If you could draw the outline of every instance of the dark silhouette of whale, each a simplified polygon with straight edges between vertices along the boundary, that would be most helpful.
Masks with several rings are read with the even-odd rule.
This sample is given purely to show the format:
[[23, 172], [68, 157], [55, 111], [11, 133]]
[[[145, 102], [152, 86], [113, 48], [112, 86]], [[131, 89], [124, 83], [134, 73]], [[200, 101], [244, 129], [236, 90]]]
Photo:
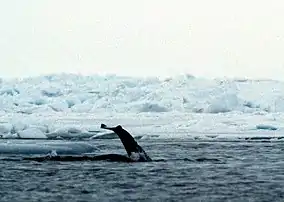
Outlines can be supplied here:
[[115, 127], [108, 127], [104, 124], [101, 124], [101, 128], [104, 129], [110, 130], [117, 134], [123, 144], [126, 151], [127, 152], [127, 156], [118, 154], [107, 154], [92, 156], [58, 156], [55, 151], [48, 155], [43, 157], [25, 157], [24, 160], [45, 161], [95, 161], [104, 160], [122, 162], [147, 162], [152, 161], [152, 160], [142, 148], [128, 132], [119, 125]]
[[130, 133], [123, 129], [121, 125], [119, 125], [115, 127], [108, 127], [104, 124], [101, 124], [101, 128], [105, 129], [110, 130], [116, 133], [119, 137], [124, 146], [128, 156], [132, 161], [144, 162], [151, 161], [151, 159], [143, 149], [135, 140], [130, 134]]

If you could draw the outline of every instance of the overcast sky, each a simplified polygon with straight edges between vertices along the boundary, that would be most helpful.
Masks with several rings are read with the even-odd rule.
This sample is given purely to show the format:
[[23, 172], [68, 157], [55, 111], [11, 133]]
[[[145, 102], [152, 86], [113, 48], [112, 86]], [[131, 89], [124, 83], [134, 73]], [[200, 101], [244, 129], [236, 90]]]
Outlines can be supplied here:
[[236, 77], [284, 79], [284, 5], [283, 0], [175, 0], [168, 1], [164, 0], [73, 0], [0, 0], [0, 77], [18, 77], [63, 72], [90, 74], [116, 73], [120, 75], [149, 76], [167, 76], [186, 73], [204, 77]]

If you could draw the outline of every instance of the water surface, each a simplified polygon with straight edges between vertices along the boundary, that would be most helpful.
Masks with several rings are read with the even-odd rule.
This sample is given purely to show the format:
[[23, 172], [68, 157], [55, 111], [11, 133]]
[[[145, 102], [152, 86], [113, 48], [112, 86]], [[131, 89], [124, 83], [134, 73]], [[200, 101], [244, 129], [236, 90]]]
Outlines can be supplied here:
[[[11, 161], [14, 157], [2, 153], [0, 163], [0, 197], [2, 202], [9, 201], [137, 201], [259, 201], [284, 201], [284, 146], [283, 142], [250, 142], [244, 141], [236, 142], [215, 142], [171, 140], [139, 140], [140, 145], [147, 151], [154, 161], [146, 163], [127, 163], [100, 161], [48, 162], [20, 161]], [[89, 143], [99, 148], [101, 153], [125, 153], [119, 140], [94, 140]], [[9, 140], [12, 145], [14, 140]], [[59, 142], [65, 140], [55, 140]]]

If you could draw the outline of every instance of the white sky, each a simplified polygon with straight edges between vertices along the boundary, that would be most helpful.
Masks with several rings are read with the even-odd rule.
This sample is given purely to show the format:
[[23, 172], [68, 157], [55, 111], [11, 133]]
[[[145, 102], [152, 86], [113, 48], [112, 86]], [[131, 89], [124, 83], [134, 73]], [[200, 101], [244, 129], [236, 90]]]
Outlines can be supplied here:
[[0, 0], [0, 77], [18, 77], [61, 72], [91, 74], [116, 73], [120, 75], [147, 76], [166, 76], [187, 73], [204, 77], [236, 77], [284, 79], [284, 0], [169, 0], [75, 0]]

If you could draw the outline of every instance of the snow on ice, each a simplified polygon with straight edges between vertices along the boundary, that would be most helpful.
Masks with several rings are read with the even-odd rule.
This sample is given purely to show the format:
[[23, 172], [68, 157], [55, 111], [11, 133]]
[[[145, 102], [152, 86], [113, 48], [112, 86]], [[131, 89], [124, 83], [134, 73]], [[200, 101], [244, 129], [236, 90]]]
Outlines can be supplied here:
[[[62, 74], [20, 79], [1, 80], [0, 87], [0, 112], [1, 116], [0, 127], [0, 138], [46, 139], [51, 138], [92, 138], [103, 137], [104, 132], [99, 129], [101, 121], [110, 124], [121, 124], [136, 135], [146, 138], [245, 138], [267, 136], [281, 139], [284, 125], [284, 82], [269, 80], [223, 79], [208, 79], [196, 78], [190, 75], [183, 75], [167, 79], [151, 78], [135, 78], [110, 75], [111, 76], [85, 76], [70, 74]], [[106, 136], [111, 137], [107, 132]]]

